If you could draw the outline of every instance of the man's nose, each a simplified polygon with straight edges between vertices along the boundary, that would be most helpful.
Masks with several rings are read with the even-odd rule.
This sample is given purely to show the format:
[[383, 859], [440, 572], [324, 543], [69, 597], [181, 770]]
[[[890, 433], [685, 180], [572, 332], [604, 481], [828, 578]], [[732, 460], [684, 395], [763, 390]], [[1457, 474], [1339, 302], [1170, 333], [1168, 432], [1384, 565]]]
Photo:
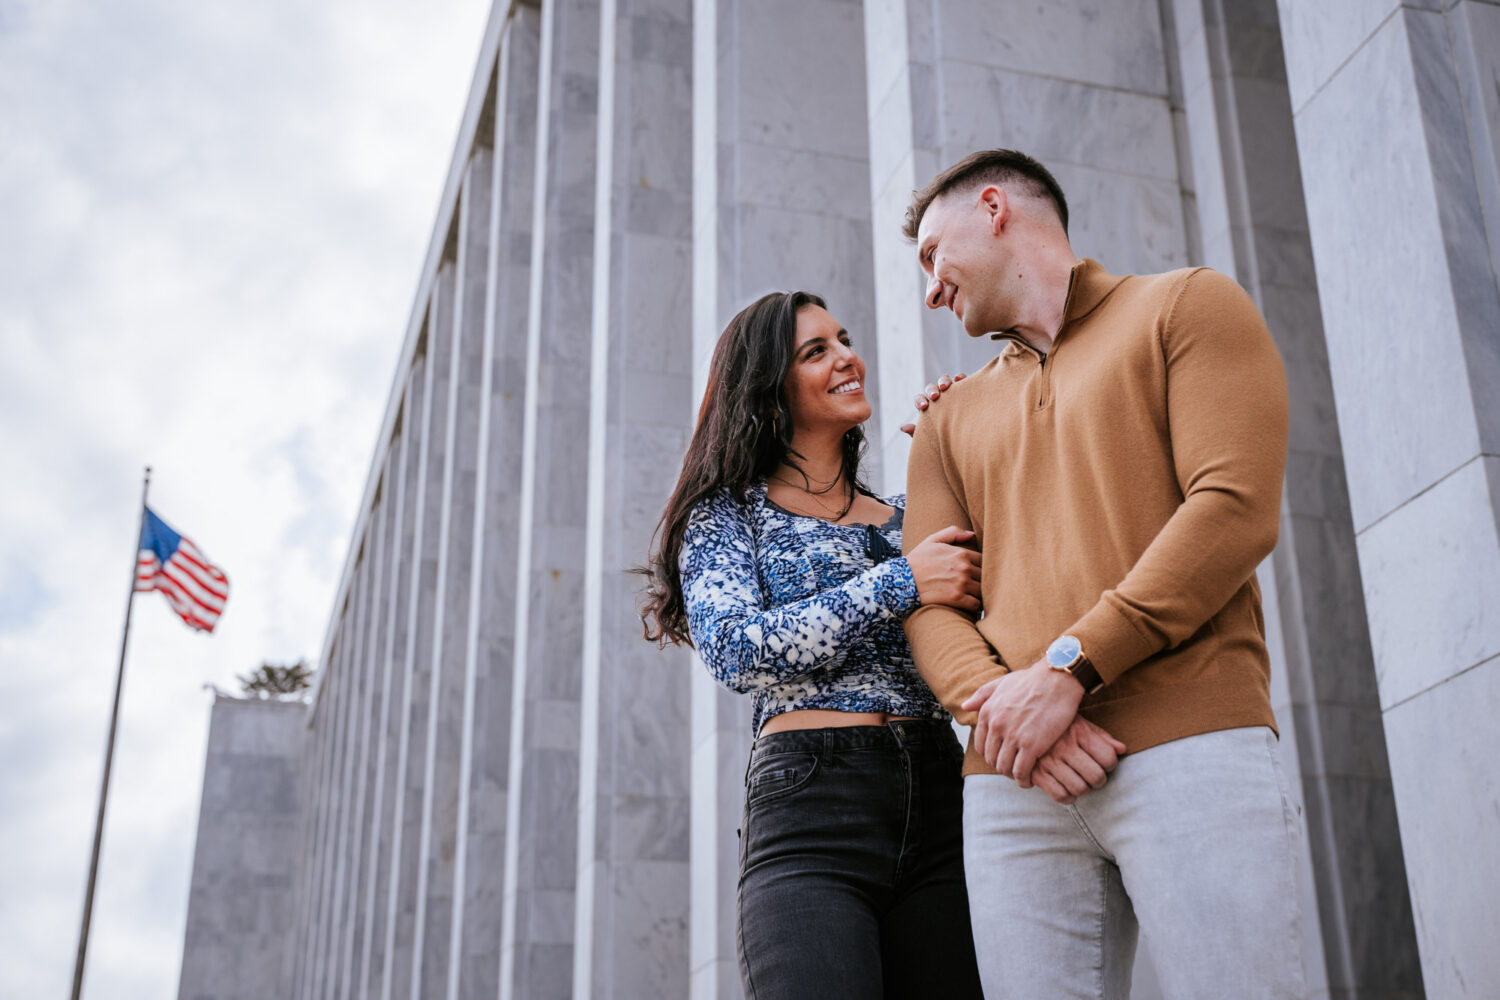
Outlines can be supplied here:
[[943, 283], [934, 275], [929, 277], [926, 289], [925, 301], [928, 308], [937, 309], [942, 308], [943, 290]]

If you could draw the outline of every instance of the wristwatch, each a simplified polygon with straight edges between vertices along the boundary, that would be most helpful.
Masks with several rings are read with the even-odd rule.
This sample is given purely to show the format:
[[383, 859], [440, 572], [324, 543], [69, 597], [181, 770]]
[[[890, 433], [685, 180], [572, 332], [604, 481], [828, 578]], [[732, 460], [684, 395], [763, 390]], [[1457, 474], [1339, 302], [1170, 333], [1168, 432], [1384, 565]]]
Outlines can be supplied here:
[[1072, 635], [1063, 635], [1052, 642], [1046, 651], [1045, 658], [1050, 669], [1066, 673], [1077, 679], [1083, 687], [1086, 694], [1094, 694], [1105, 685], [1097, 670], [1083, 651], [1080, 640]]

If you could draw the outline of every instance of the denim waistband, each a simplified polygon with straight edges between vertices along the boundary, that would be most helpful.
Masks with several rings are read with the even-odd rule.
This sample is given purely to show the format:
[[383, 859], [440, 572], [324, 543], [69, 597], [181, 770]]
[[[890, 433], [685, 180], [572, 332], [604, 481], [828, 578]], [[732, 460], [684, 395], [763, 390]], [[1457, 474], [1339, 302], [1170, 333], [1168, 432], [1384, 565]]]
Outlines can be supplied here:
[[882, 725], [853, 726], [790, 730], [764, 735], [754, 741], [750, 757], [751, 762], [768, 755], [792, 752], [813, 752], [861, 749], [952, 745], [957, 742], [951, 723], [941, 719], [919, 719], [915, 720], [894, 720]]

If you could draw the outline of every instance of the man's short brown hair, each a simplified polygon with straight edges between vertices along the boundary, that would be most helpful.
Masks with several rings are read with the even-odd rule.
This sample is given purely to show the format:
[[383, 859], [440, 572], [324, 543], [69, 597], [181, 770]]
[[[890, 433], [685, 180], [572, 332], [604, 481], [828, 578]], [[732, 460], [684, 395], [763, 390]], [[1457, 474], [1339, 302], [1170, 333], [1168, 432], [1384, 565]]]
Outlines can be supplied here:
[[1068, 226], [1068, 208], [1062, 189], [1052, 174], [1039, 161], [1024, 153], [1009, 148], [975, 152], [942, 171], [925, 188], [915, 192], [906, 213], [902, 234], [909, 241], [915, 243], [921, 220], [934, 200], [951, 191], [982, 184], [1015, 185], [1024, 193], [1050, 199], [1066, 234]]

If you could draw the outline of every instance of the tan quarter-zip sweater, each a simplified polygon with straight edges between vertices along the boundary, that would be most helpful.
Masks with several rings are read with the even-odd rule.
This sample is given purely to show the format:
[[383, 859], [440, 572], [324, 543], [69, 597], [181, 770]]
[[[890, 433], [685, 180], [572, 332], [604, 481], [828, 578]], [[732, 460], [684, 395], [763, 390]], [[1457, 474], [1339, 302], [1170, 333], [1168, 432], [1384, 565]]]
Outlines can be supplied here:
[[[1282, 363], [1259, 312], [1235, 281], [1206, 268], [1118, 278], [1087, 258], [1074, 266], [1062, 326], [1045, 358], [1014, 335], [999, 357], [946, 393], [920, 420], [908, 462], [907, 550], [949, 523], [974, 530], [983, 554], [981, 619], [938, 604], [920, 608], [905, 621], [917, 667], [938, 698], [965, 725], [975, 720], [958, 706], [983, 683], [1009, 669], [1029, 668], [1058, 635], [1076, 635], [1107, 685], [1084, 700], [1080, 712], [1124, 742], [1132, 752], [1191, 735], [1244, 726], [1275, 726], [1269, 701], [1269, 666], [1255, 568], [1276, 543], [1289, 411]], [[994, 773], [971, 744], [964, 773]]]

